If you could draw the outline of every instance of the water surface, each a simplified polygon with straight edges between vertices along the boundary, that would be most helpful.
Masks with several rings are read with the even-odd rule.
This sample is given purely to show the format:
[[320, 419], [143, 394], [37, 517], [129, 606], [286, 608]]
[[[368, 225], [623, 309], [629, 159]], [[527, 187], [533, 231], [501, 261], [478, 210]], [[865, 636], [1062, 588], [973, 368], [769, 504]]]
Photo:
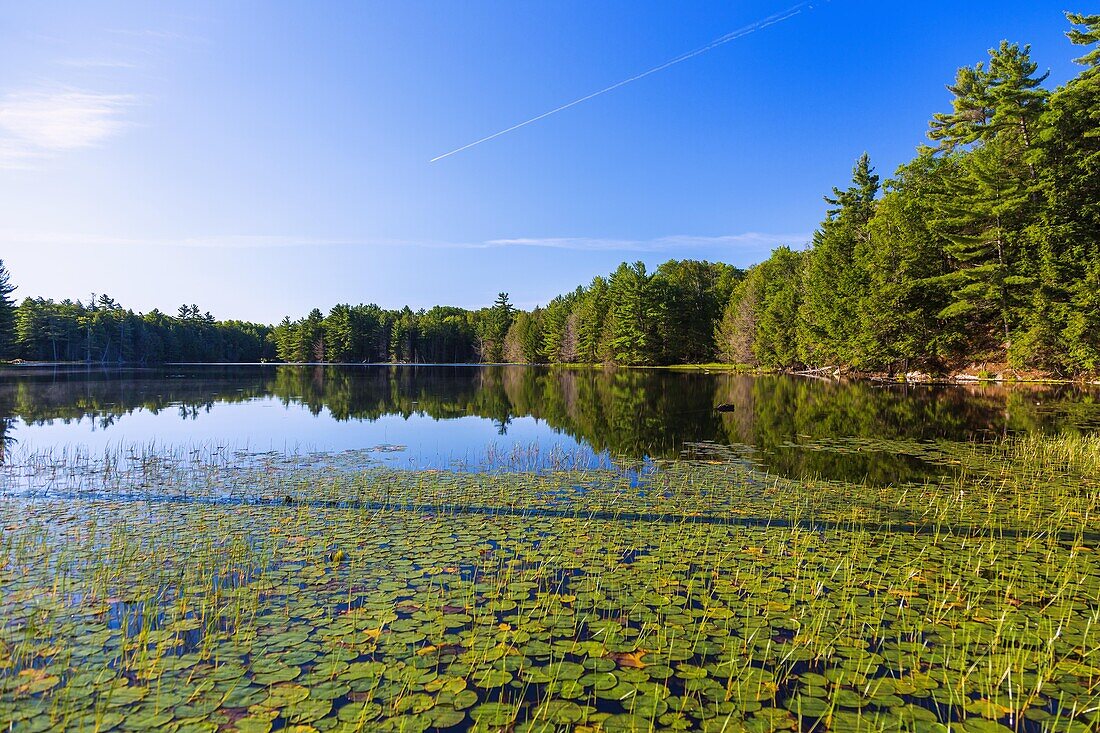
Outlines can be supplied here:
[[[826, 381], [785, 376], [748, 376], [698, 371], [569, 369], [514, 366], [247, 366], [172, 366], [157, 369], [13, 368], [0, 372], [0, 422], [7, 451], [82, 448], [96, 454], [110, 447], [154, 444], [160, 446], [196, 445], [279, 452], [358, 451], [379, 464], [415, 468], [441, 468], [515, 464], [526, 469], [564, 454], [581, 463], [704, 455], [712, 445], [731, 446], [764, 469], [783, 476], [888, 483], [922, 480], [940, 471], [922, 459], [920, 446], [942, 441], [988, 441], [1019, 433], [1100, 430], [1100, 393], [1071, 386], [915, 386]], [[723, 402], [736, 406], [732, 413], [719, 414], [714, 408]]]

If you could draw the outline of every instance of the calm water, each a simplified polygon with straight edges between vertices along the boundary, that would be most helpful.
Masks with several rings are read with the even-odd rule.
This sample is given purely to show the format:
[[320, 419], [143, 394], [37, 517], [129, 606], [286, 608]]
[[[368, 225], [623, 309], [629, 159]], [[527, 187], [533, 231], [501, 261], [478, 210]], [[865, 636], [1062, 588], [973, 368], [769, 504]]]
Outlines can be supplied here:
[[[922, 387], [829, 382], [781, 376], [760, 377], [652, 370], [572, 370], [510, 366], [401, 366], [311, 367], [266, 365], [219, 367], [179, 366], [153, 370], [14, 368], [0, 372], [0, 424], [6, 451], [83, 447], [97, 453], [107, 447], [154, 443], [161, 446], [212, 445], [259, 451], [368, 451], [369, 460], [396, 466], [443, 467], [514, 463], [530, 466], [564, 454], [588, 463], [615, 458], [671, 458], [700, 452], [699, 443], [728, 445], [768, 470], [790, 477], [807, 476], [890, 483], [920, 479], [935, 472], [916, 452], [883, 445], [883, 441], [988, 440], [1016, 432], [1100, 431], [1100, 393], [1067, 386], [1021, 387]], [[715, 413], [720, 402], [736, 405], [733, 413]]]

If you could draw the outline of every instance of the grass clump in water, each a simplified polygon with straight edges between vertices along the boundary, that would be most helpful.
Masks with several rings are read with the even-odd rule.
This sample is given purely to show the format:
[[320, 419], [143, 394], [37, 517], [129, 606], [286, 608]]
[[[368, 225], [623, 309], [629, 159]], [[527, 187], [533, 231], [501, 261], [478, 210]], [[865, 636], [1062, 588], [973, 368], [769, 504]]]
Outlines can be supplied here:
[[14, 730], [515, 730], [725, 730], [1090, 731], [1100, 725], [1100, 570], [1092, 518], [1096, 512], [1095, 440], [1081, 438], [1047, 446], [1023, 441], [982, 447], [942, 444], [903, 446], [947, 468], [939, 482], [891, 487], [782, 479], [762, 473], [741, 453], [712, 447], [704, 460], [616, 469], [493, 473], [357, 470], [353, 455], [305, 462], [275, 456], [148, 460], [138, 465], [32, 463], [21, 475], [48, 470], [52, 481], [12, 486], [0, 506], [0, 718]]

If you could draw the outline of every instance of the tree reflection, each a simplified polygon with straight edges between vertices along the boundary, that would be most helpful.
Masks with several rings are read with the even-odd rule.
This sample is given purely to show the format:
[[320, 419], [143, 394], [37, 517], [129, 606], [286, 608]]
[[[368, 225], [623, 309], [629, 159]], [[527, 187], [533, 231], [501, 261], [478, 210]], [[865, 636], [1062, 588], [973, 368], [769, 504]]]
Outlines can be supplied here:
[[[0, 446], [10, 444], [18, 420], [31, 424], [90, 418], [103, 429], [136, 410], [158, 413], [169, 407], [183, 419], [195, 420], [218, 405], [269, 398], [341, 421], [373, 421], [388, 415], [448, 420], [472, 415], [492, 422], [503, 436], [517, 418], [531, 417], [600, 451], [630, 459], [678, 457], [687, 443], [710, 442], [748, 445], [768, 469], [780, 474], [878, 482], [918, 479], [933, 470], [916, 456], [868, 448], [852, 452], [799, 449], [805, 442], [841, 439], [986, 440], [1021, 431], [1095, 430], [1100, 427], [1098, 394], [1068, 386], [1002, 387], [921, 387], [853, 382], [828, 382], [783, 376], [758, 377], [654, 370], [503, 366], [413, 366], [337, 367], [279, 365], [262, 367], [197, 367], [134, 371], [67, 370], [7, 372], [0, 379]], [[717, 413], [714, 408], [724, 402], [736, 406], [732, 413]]]

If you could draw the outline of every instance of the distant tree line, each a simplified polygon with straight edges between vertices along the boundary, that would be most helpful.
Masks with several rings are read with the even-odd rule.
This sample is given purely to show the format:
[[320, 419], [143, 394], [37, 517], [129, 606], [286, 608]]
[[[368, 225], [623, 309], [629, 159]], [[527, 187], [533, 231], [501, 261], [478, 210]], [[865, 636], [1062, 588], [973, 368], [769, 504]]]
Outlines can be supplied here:
[[437, 306], [428, 310], [385, 310], [375, 305], [336, 305], [326, 315], [316, 309], [298, 322], [285, 318], [270, 333], [277, 358], [286, 362], [533, 363], [611, 363], [629, 365], [688, 363], [713, 360], [715, 354], [713, 334], [742, 271], [729, 265], [697, 261], [668, 261], [650, 275], [642, 262], [621, 265], [610, 277], [596, 277], [587, 288], [581, 287], [529, 312], [512, 307], [507, 293], [500, 293], [492, 306], [476, 310]]
[[943, 371], [983, 360], [1066, 375], [1100, 370], [1100, 47], [1100, 15], [1069, 14], [1071, 41], [1086, 48], [1079, 76], [1050, 91], [1027, 47], [1002, 41], [985, 62], [959, 69], [952, 86], [952, 110], [932, 117], [927, 144], [883, 185], [865, 153], [856, 164], [851, 184], [826, 197], [828, 212], [806, 250], [781, 247], [746, 272], [726, 264], [687, 260], [666, 262], [651, 273], [638, 261], [531, 311], [516, 310], [502, 292], [492, 306], [475, 310], [441, 306], [418, 311], [343, 304], [271, 327], [235, 321], [218, 321], [186, 305], [174, 317], [162, 313], [134, 314], [103, 295], [88, 302], [26, 299], [16, 307], [7, 273], [0, 262], [0, 357], [42, 360], [105, 362], [207, 361], [589, 363], [652, 365], [721, 361], [768, 368], [838, 367], [880, 371], [919, 369]]
[[17, 307], [10, 298], [12, 287], [7, 282], [7, 273], [0, 261], [0, 357], [39, 361], [144, 364], [171, 362], [255, 362], [274, 357], [274, 350], [268, 340], [271, 327], [239, 321], [218, 321], [194, 305], [181, 306], [174, 317], [156, 310], [141, 314], [124, 308], [108, 295], [93, 296], [86, 302], [26, 297]]
[[475, 310], [444, 306], [423, 310], [388, 310], [375, 305], [336, 304], [326, 315], [317, 308], [296, 322], [287, 317], [273, 327], [239, 321], [220, 321], [193, 305], [181, 306], [174, 317], [156, 310], [143, 314], [126, 309], [104, 294], [85, 302], [27, 298], [16, 306], [6, 271], [0, 261], [0, 351], [3, 357], [35, 361], [107, 363], [226, 362], [276, 360], [288, 362], [371, 363], [609, 363], [639, 365], [709, 361], [715, 357], [713, 334], [742, 271], [729, 265], [687, 260], [666, 262], [650, 275], [642, 263], [622, 264], [609, 278], [597, 277], [591, 283], [530, 312], [517, 310], [502, 291], [492, 306]]
[[492, 306], [476, 310], [437, 306], [428, 310], [384, 310], [375, 305], [337, 305], [326, 315], [316, 309], [298, 322], [286, 318], [270, 333], [278, 359], [289, 362], [378, 362], [451, 363], [462, 362], [663, 364], [708, 361], [714, 358], [713, 333], [742, 271], [729, 265], [695, 261], [668, 261], [649, 275], [643, 263], [623, 264], [608, 278], [596, 277], [588, 288], [581, 287], [529, 312], [512, 307], [507, 293], [500, 293]]

